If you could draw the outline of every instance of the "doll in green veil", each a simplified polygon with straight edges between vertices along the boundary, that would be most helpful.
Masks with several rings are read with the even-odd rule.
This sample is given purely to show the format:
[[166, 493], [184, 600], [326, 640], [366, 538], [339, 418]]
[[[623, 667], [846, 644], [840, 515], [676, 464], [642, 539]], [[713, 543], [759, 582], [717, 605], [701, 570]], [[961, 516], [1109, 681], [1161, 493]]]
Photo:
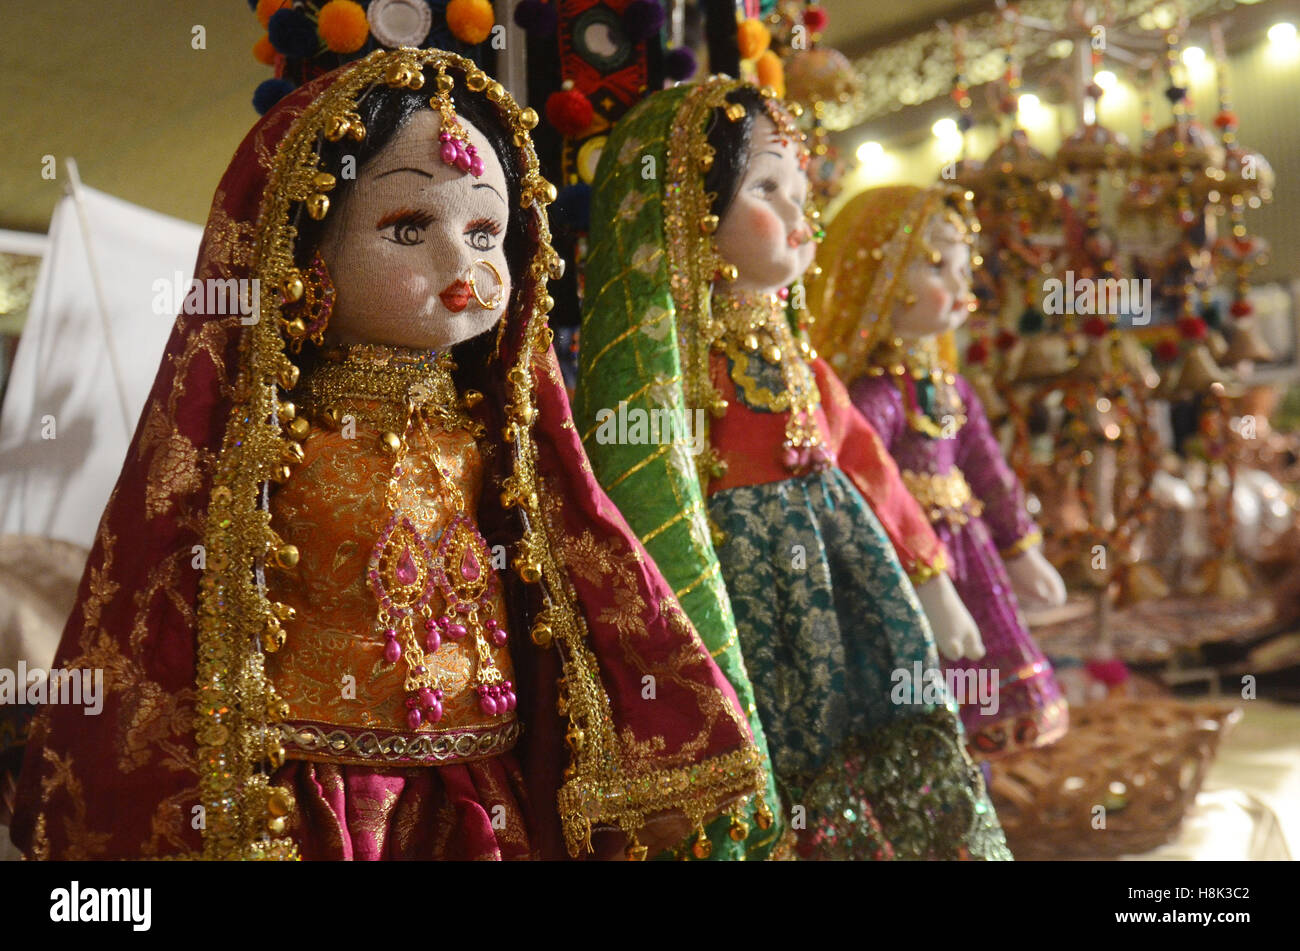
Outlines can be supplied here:
[[936, 643], [948, 656], [979, 656], [982, 647], [944, 572], [944, 552], [870, 426], [852, 409], [842, 383], [792, 332], [782, 291], [810, 264], [813, 232], [804, 214], [806, 149], [787, 109], [773, 96], [737, 81], [719, 77], [653, 94], [614, 127], [596, 174], [575, 417], [597, 477], [650, 551], [749, 712], [756, 736], [767, 744], [799, 855], [809, 858], [1010, 858], [978, 769], [971, 764], [952, 700], [944, 689], [900, 689], [915, 670], [937, 670]]

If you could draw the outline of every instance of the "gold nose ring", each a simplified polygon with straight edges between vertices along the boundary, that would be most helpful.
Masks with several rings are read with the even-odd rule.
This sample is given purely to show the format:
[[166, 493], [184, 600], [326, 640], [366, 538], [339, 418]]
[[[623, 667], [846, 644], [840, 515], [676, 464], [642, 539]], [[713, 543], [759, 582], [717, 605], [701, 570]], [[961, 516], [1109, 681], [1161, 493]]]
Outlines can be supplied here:
[[[504, 283], [498, 269], [489, 261], [485, 259], [479, 259], [473, 262], [467, 282], [474, 298], [481, 307], [487, 310], [494, 310], [501, 306], [504, 294]], [[488, 269], [497, 282], [497, 295], [490, 300], [486, 300], [481, 296], [475, 280], [474, 269], [480, 265]]]

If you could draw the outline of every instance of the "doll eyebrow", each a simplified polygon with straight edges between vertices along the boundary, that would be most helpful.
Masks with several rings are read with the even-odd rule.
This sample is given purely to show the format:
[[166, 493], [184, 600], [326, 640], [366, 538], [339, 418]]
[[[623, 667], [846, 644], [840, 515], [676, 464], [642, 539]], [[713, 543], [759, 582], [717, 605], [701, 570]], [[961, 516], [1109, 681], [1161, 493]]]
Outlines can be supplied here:
[[424, 170], [411, 167], [399, 167], [380, 174], [375, 176], [375, 180], [400, 172], [411, 172], [427, 178], [433, 178], [432, 174]]
[[475, 189], [485, 188], [490, 190], [500, 198], [504, 204], [506, 203], [504, 198], [494, 186], [488, 183], [477, 183], [472, 186]]

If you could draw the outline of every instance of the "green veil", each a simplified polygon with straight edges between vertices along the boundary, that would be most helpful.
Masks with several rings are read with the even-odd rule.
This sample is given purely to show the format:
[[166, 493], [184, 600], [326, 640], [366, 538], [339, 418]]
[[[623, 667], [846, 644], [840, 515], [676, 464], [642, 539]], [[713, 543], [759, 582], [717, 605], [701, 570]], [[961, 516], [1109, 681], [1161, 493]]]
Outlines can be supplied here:
[[[739, 697], [764, 757], [768, 749], [738, 642], [736, 626], [712, 540], [703, 490], [716, 463], [708, 449], [708, 420], [719, 399], [709, 382], [709, 303], [714, 275], [727, 266], [712, 248], [711, 195], [704, 193], [703, 181], [714, 154], [706, 139], [710, 121], [740, 82], [717, 76], [697, 84], [681, 85], [650, 95], [617, 123], [604, 147], [593, 184], [589, 255], [586, 263], [579, 378], [573, 414], [598, 481], [618, 506], [675, 591], [682, 606]], [[779, 845], [785, 831], [769, 768], [768, 803], [749, 803], [746, 816], [718, 820], [707, 830], [713, 858], [765, 858]]]

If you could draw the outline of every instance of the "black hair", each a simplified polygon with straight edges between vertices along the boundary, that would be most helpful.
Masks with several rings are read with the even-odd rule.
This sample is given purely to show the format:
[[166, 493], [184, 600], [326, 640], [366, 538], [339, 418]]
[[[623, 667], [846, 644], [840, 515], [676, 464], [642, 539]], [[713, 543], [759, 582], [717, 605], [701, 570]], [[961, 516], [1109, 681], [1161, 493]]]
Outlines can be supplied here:
[[714, 195], [710, 212], [722, 218], [735, 196], [748, 165], [752, 136], [757, 119], [766, 113], [763, 98], [758, 89], [746, 84], [727, 95], [728, 103], [741, 105], [746, 110], [743, 118], [733, 121], [726, 115], [724, 107], [714, 110], [707, 136], [708, 143], [714, 150], [713, 162], [704, 179], [704, 190]]

